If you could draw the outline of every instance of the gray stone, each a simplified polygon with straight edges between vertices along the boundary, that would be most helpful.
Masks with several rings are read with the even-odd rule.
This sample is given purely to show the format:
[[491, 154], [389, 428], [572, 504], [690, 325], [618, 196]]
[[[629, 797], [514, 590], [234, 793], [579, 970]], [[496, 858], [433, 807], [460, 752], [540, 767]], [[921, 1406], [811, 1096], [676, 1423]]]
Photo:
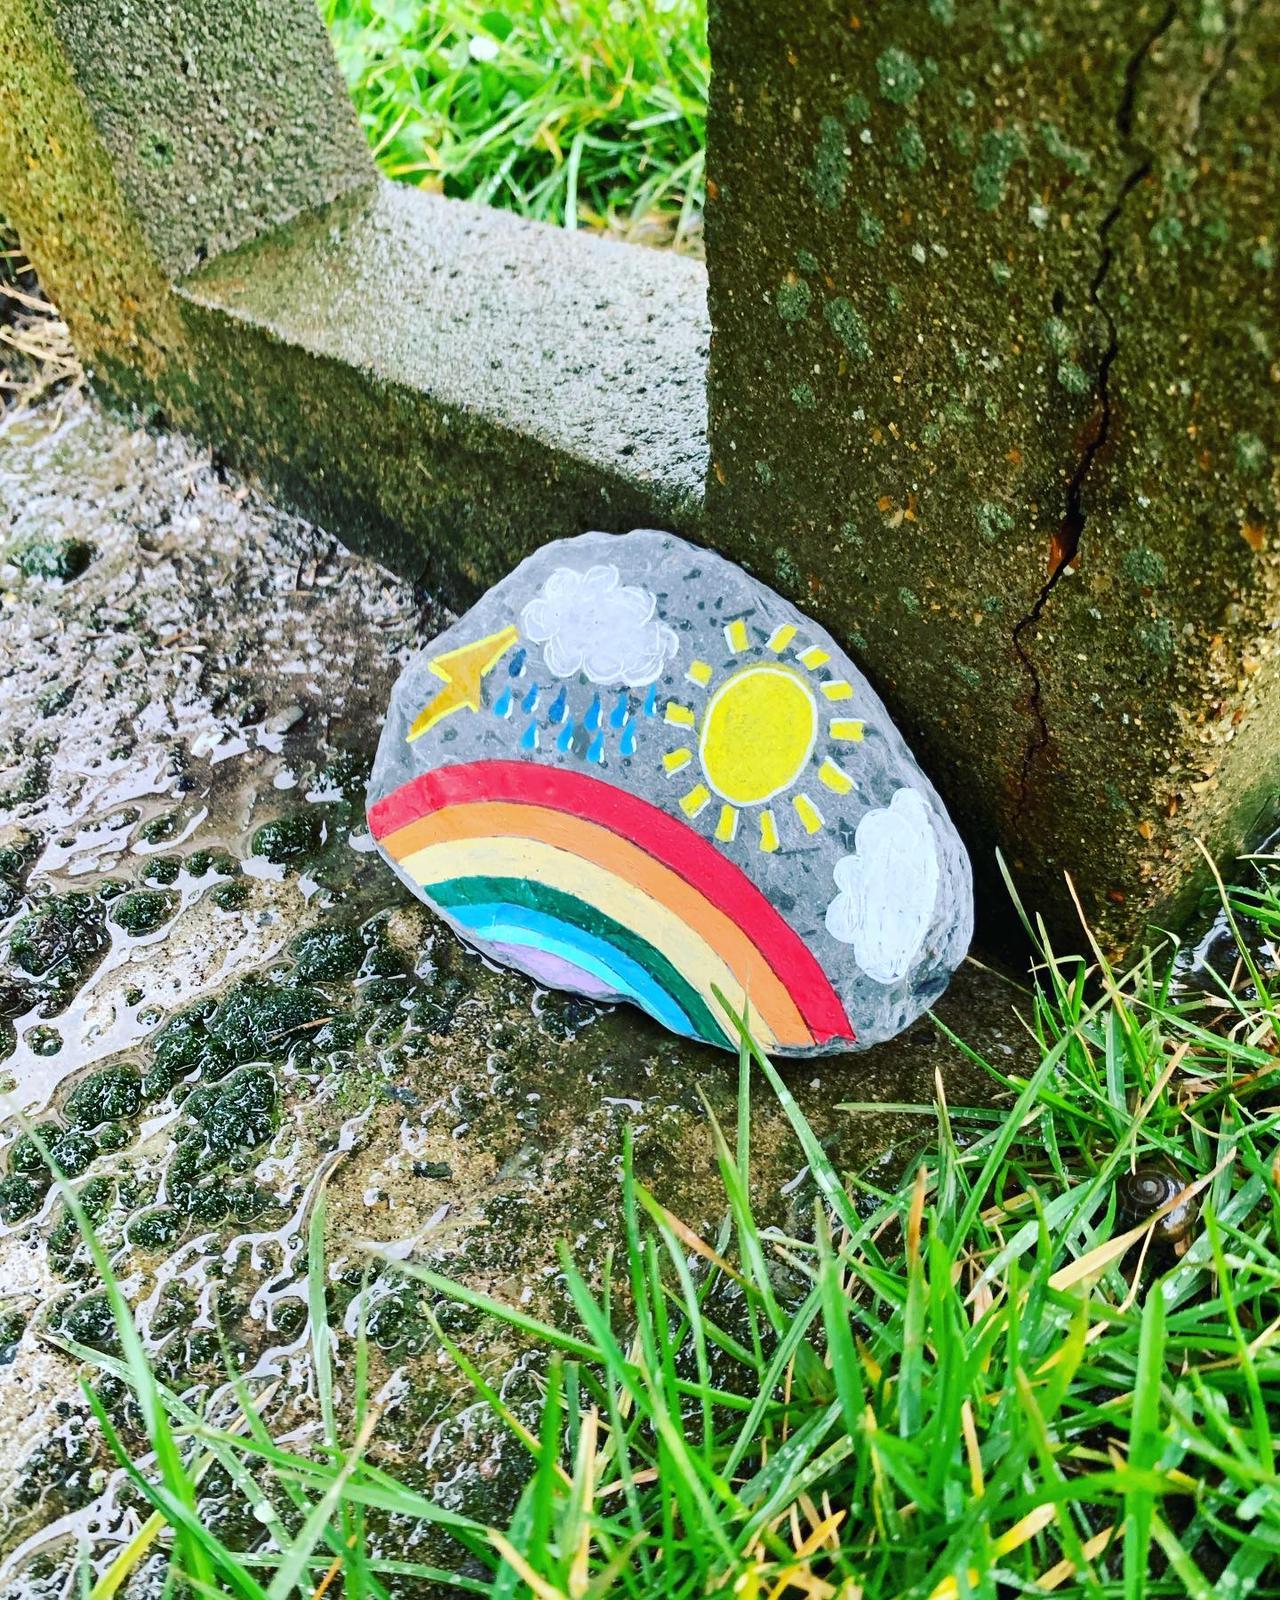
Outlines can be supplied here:
[[827, 632], [736, 566], [671, 534], [641, 529], [625, 535], [591, 533], [543, 546], [405, 668], [393, 694], [370, 785], [370, 828], [394, 868], [470, 945], [550, 986], [640, 1005], [677, 1033], [736, 1048], [731, 1012], [747, 1010], [754, 1034], [774, 1053], [805, 1055], [874, 1044], [895, 1035], [936, 999], [965, 953], [973, 927], [970, 863], [943, 806], [865, 679]]

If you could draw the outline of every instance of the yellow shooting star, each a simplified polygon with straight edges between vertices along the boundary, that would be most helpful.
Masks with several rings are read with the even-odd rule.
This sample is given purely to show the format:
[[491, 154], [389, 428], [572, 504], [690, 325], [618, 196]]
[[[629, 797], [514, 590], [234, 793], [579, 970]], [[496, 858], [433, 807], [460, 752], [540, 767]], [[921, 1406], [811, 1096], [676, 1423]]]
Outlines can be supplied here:
[[515, 626], [509, 626], [496, 633], [438, 656], [429, 662], [430, 671], [444, 682], [445, 687], [434, 696], [419, 714], [406, 735], [406, 742], [413, 742], [447, 715], [464, 708], [476, 711], [481, 710], [481, 688], [483, 679], [519, 639]]

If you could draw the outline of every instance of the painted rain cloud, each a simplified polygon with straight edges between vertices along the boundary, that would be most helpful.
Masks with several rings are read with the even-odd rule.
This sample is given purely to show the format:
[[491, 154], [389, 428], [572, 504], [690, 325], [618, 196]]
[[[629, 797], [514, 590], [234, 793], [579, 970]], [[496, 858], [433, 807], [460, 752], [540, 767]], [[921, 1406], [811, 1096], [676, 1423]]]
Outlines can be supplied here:
[[638, 1005], [677, 1033], [736, 1049], [736, 1027], [723, 1002], [743, 1014], [763, 1047], [787, 1055], [866, 1047], [896, 1034], [937, 998], [967, 948], [973, 925], [970, 863], [941, 803], [866, 681], [826, 632], [734, 565], [668, 534], [641, 529], [626, 535], [588, 534], [539, 549], [406, 668], [394, 692], [370, 787], [369, 823], [381, 849], [404, 879], [472, 946], [550, 986]]

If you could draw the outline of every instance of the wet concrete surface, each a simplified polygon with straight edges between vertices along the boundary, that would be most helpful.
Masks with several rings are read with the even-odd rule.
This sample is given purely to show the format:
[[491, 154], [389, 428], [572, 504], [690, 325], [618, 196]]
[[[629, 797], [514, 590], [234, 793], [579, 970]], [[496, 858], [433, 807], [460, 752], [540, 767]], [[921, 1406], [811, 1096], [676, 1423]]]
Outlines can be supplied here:
[[[563, 1238], [592, 1273], [618, 1241], [617, 1182], [625, 1126], [634, 1129], [637, 1170], [662, 1201], [696, 1231], [715, 1231], [724, 1210], [703, 1098], [728, 1127], [736, 1116], [737, 1062], [673, 1039], [632, 1009], [606, 1010], [544, 991], [465, 952], [376, 858], [363, 821], [363, 787], [389, 687], [406, 655], [451, 620], [431, 599], [307, 523], [278, 511], [185, 440], [133, 430], [77, 397], [0, 423], [0, 1075], [11, 1102], [39, 1125], [96, 1221], [162, 1378], [195, 1403], [226, 1397], [219, 1329], [254, 1378], [278, 1378], [272, 1425], [303, 1449], [317, 1436], [305, 1297], [307, 1222], [322, 1185], [328, 1196], [327, 1260], [342, 1390], [352, 1338], [363, 1318], [375, 1350], [373, 1378], [385, 1408], [373, 1456], [456, 1507], [497, 1517], [512, 1495], [516, 1462], [434, 1343], [423, 1295], [371, 1260], [370, 1247], [413, 1258], [551, 1318], [565, 1311], [555, 1247]], [[52, 1341], [110, 1342], [87, 1251], [13, 1115], [0, 1122], [0, 1595], [70, 1595], [77, 1539], [101, 1569], [144, 1520], [146, 1510], [113, 1467], [78, 1386], [78, 1366]], [[787, 1079], [837, 1162], [878, 1182], [935, 1126], [928, 1113], [843, 1109], [851, 1102], [930, 1105], [940, 1080], [952, 1106], [992, 1099], [993, 1084], [925, 1018], [899, 1040], [861, 1056], [792, 1065]], [[949, 1026], [1003, 1070], [1018, 1069], [1027, 1047], [1014, 985], [970, 960], [938, 1010]], [[803, 1228], [813, 1200], [801, 1153], [763, 1083], [752, 1105], [756, 1202], [763, 1217]], [[438, 1311], [519, 1411], [537, 1414], [531, 1359], [488, 1327], [437, 1302]], [[211, 1481], [203, 1513], [230, 1538], [255, 1536]], [[108, 1405], [135, 1447], [145, 1448], [123, 1391], [107, 1386]], [[159, 1580], [159, 1556], [138, 1581]]]

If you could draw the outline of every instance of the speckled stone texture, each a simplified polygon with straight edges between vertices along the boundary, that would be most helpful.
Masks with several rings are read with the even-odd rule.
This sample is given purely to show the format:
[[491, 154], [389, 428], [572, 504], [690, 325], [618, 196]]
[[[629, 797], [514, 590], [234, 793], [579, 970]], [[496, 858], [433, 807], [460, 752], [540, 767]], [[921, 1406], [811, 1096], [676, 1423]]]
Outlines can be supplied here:
[[34, 33], [39, 12], [59, 46], [110, 157], [124, 197], [164, 272], [175, 276], [373, 177], [372, 165], [316, 6], [309, 0], [149, 0], [143, 5], [123, 0], [40, 0], [24, 9], [23, 30]]
[[165, 0], [146, 6], [110, 0], [0, 0], [0, 187], [4, 209], [64, 318], [97, 392], [214, 443], [226, 461], [259, 474], [279, 500], [340, 531], [344, 540], [465, 605], [539, 541], [541, 529], [625, 528], [650, 521], [696, 533], [706, 468], [706, 282], [701, 262], [548, 226], [377, 179], [313, 0]]
[[507, 213], [381, 181], [210, 264], [180, 286], [185, 318], [210, 365], [211, 379], [199, 402], [233, 453], [268, 420], [262, 469], [297, 503], [410, 576], [424, 572], [457, 605], [469, 603], [553, 530], [622, 529], [650, 522], [696, 533], [707, 461], [705, 376], [708, 338], [704, 269], [692, 259], [534, 223]]
[[733, 1016], [748, 1010], [753, 1033], [773, 1052], [802, 1055], [876, 1043], [895, 1035], [938, 997], [969, 945], [973, 912], [969, 860], [941, 802], [862, 674], [826, 631], [736, 566], [671, 534], [639, 529], [623, 536], [593, 532], [539, 549], [406, 668], [394, 691], [370, 785], [370, 829], [397, 872], [473, 946], [549, 986], [638, 1004], [676, 1032], [734, 1049]]

